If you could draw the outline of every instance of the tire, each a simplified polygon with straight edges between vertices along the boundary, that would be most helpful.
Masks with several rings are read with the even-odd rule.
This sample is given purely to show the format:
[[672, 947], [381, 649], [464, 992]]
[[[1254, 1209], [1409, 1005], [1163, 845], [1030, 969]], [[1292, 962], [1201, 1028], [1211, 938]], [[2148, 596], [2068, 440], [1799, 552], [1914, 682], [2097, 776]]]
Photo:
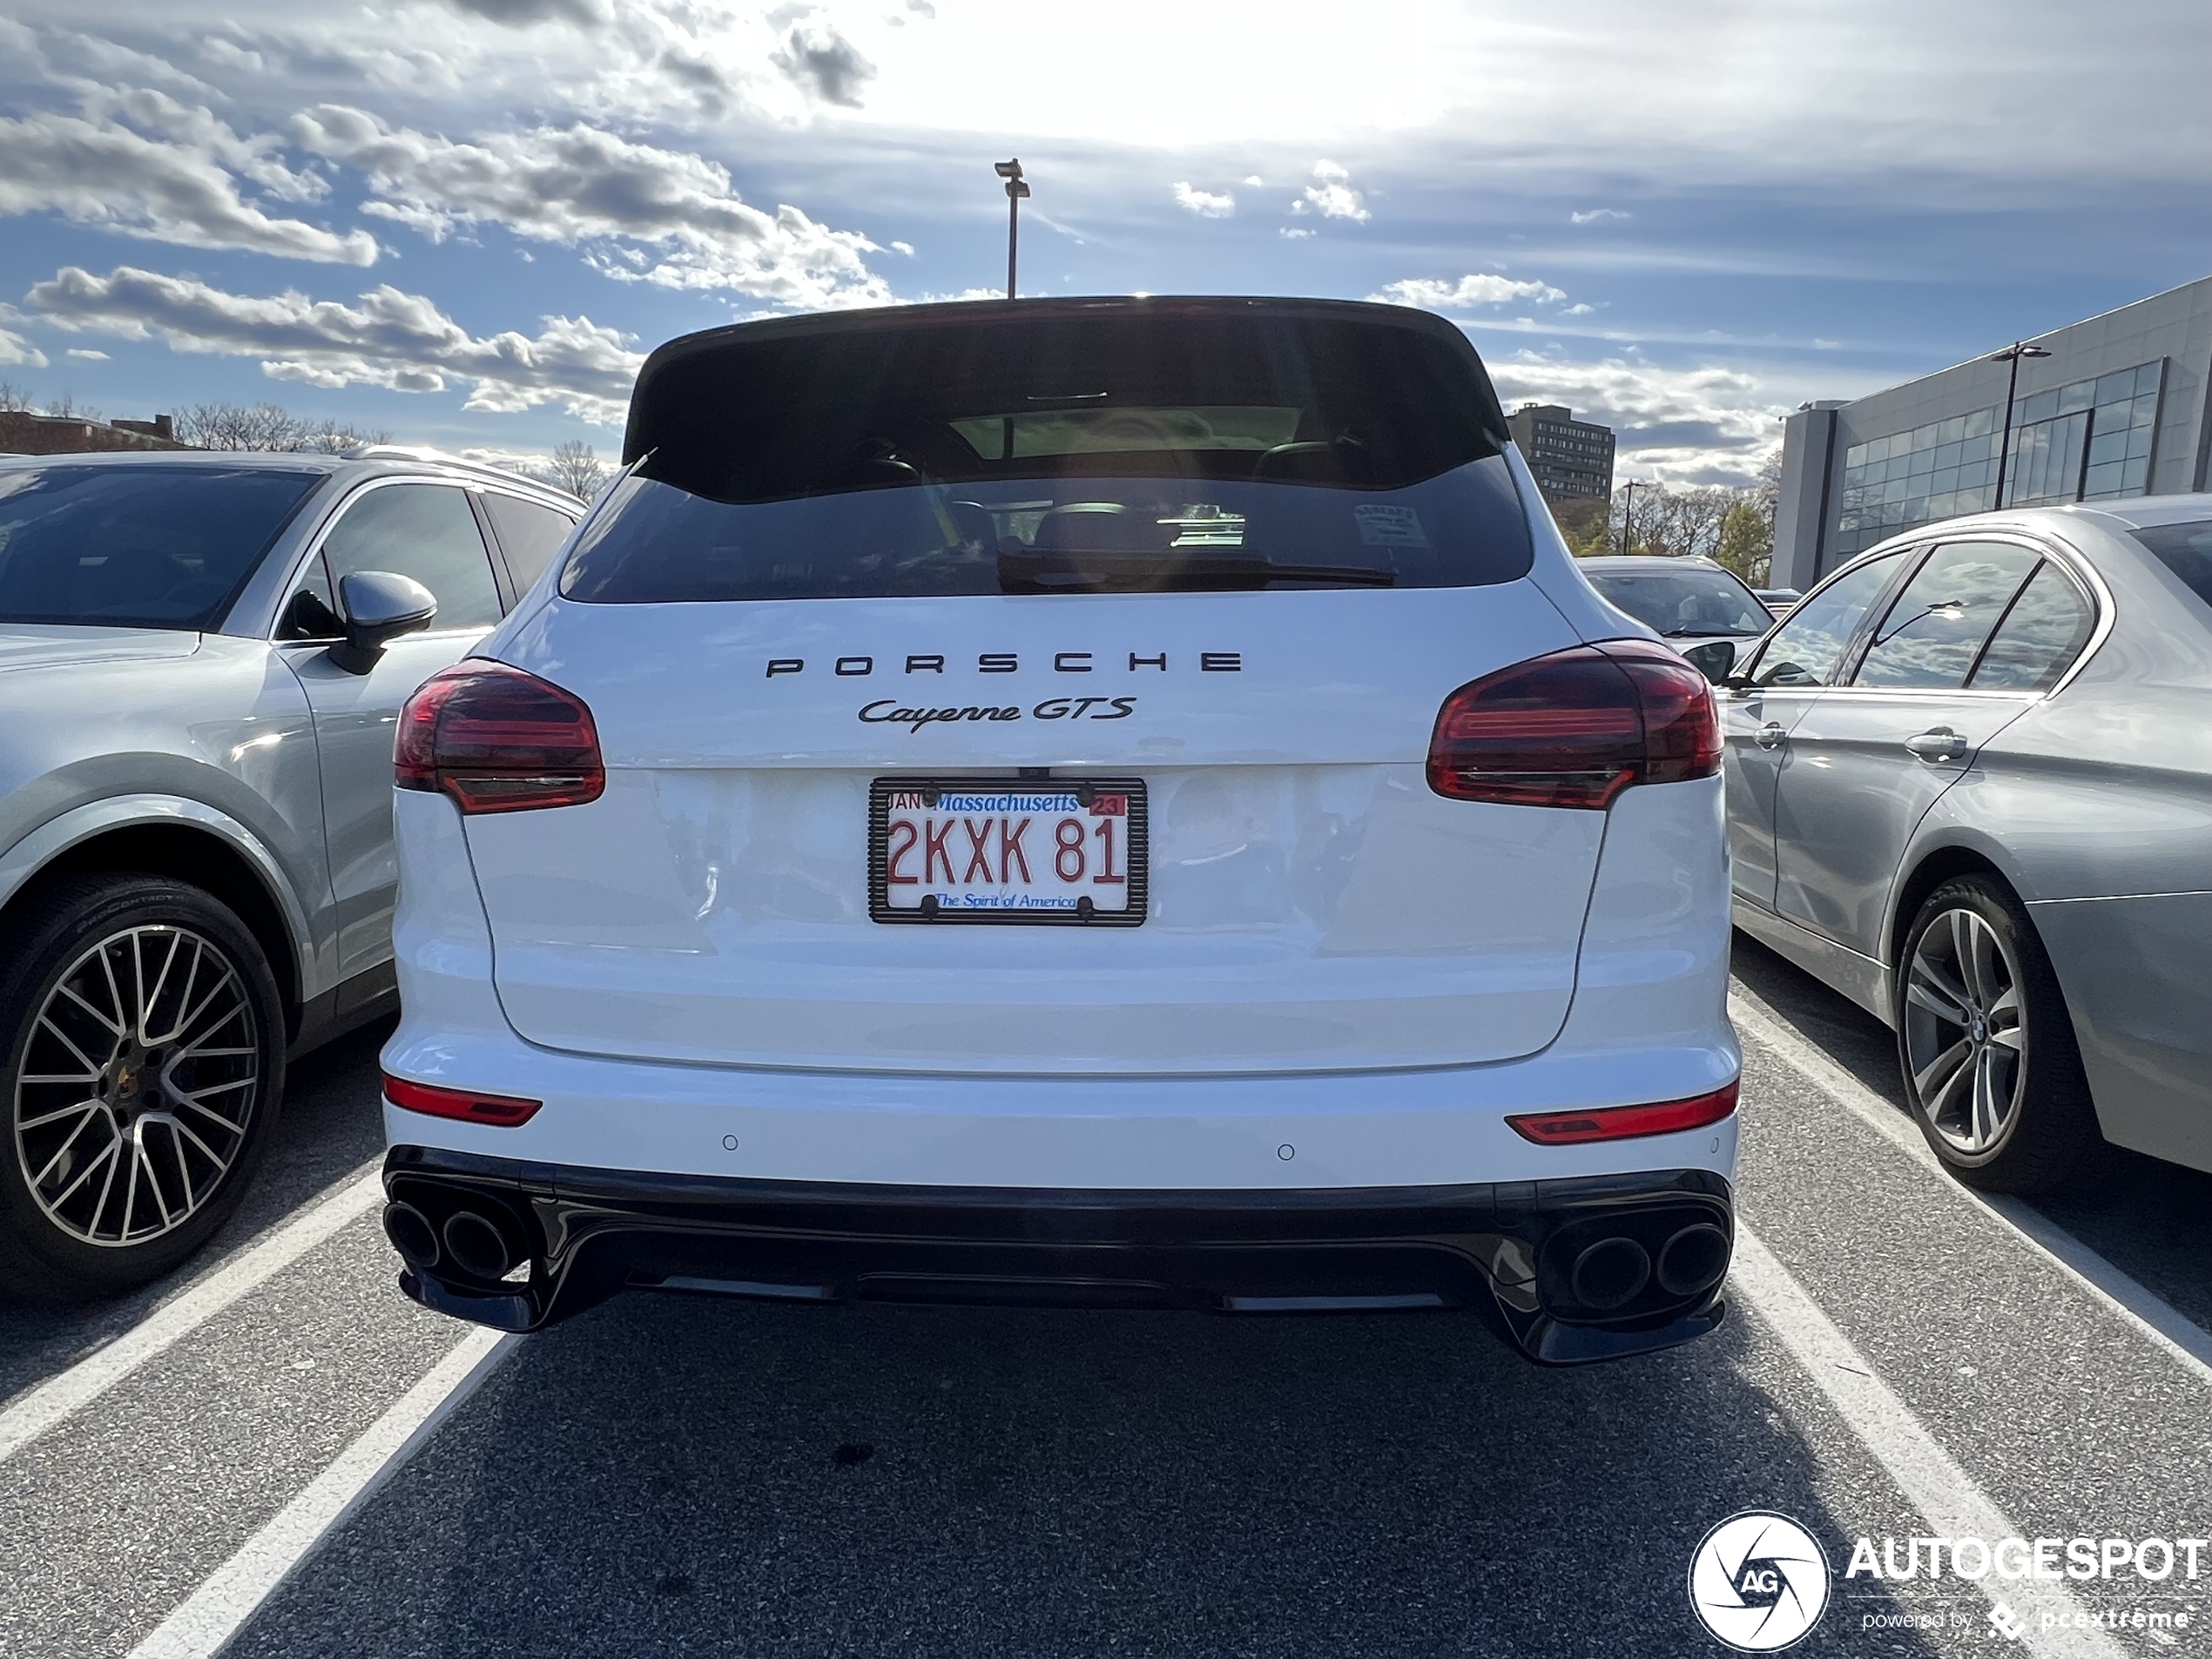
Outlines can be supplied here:
[[32, 900], [10, 929], [0, 974], [0, 1042], [6, 1043], [0, 1080], [0, 1290], [38, 1299], [74, 1299], [120, 1293], [162, 1275], [192, 1255], [237, 1210], [270, 1138], [282, 1093], [286, 1039], [282, 1003], [261, 946], [233, 913], [202, 890], [164, 877], [122, 874], [67, 878]]
[[1912, 1113], [1937, 1157], [1962, 1182], [1982, 1190], [2031, 1194], [2084, 1179], [2102, 1164], [2105, 1150], [2065, 999], [2033, 924], [2017, 897], [2000, 881], [1979, 874], [1948, 880], [1926, 899], [1908, 932], [1896, 975], [1896, 1025], [1903, 1082]]

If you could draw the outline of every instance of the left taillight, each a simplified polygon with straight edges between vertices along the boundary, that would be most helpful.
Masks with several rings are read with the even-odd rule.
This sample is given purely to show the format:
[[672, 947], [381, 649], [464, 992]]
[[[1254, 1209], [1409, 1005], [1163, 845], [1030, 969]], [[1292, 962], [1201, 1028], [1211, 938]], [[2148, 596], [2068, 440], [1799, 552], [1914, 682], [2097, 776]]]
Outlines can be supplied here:
[[424, 684], [405, 704], [399, 719], [395, 747], [395, 784], [401, 788], [446, 793], [466, 813], [488, 813], [578, 805], [596, 800], [606, 783], [596, 727], [589, 707], [572, 693], [517, 668], [496, 662], [469, 660], [445, 670]]
[[1444, 702], [1433, 729], [1426, 770], [1431, 788], [1449, 799], [1516, 805], [1602, 810], [1631, 785], [1681, 781], [1710, 776], [1720, 769], [1723, 750], [1710, 688], [1703, 675], [1677, 654], [1654, 641], [1618, 639], [1571, 647], [1508, 666], [1459, 689]]

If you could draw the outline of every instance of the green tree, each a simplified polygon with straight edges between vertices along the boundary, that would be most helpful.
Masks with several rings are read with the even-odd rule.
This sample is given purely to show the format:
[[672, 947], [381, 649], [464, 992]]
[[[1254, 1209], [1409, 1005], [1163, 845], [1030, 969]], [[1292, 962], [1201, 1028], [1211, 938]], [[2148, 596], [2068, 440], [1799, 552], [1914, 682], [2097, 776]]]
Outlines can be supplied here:
[[1715, 559], [1752, 586], [1764, 586], [1771, 564], [1773, 548], [1773, 523], [1753, 498], [1737, 501], [1723, 521]]

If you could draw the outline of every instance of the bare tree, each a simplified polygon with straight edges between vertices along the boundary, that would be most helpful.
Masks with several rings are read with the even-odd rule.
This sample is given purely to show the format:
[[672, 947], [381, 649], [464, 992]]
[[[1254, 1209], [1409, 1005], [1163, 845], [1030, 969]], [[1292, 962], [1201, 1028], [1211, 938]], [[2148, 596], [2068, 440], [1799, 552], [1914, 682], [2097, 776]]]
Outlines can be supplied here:
[[359, 445], [389, 442], [389, 433], [363, 429], [327, 418], [317, 422], [266, 401], [250, 407], [227, 402], [201, 403], [183, 411], [176, 416], [175, 426], [179, 439], [206, 449], [336, 454]]
[[588, 502], [594, 498], [610, 476], [608, 468], [597, 457], [593, 445], [573, 440], [561, 443], [553, 452], [550, 462], [539, 475], [550, 483]]
[[32, 409], [33, 406], [29, 390], [10, 381], [0, 380], [0, 412], [27, 412]]
[[44, 412], [50, 416], [99, 422], [104, 417], [98, 409], [77, 404], [71, 394], [66, 391], [49, 401]]

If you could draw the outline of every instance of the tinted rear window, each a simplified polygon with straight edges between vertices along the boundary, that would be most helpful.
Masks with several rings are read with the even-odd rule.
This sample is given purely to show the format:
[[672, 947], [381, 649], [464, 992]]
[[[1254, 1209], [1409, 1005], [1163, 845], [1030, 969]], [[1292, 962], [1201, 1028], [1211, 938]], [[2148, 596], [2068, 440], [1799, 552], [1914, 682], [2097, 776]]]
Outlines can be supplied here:
[[0, 472], [0, 622], [206, 630], [216, 626], [262, 555], [322, 475], [314, 471], [246, 467], [110, 467], [67, 464]]
[[2212, 605], [2212, 519], [2134, 529], [2135, 537], [2209, 605]]
[[1502, 455], [1494, 396], [1463, 341], [1386, 320], [1273, 314], [1028, 315], [1015, 310], [988, 319], [749, 339], [741, 328], [646, 374], [633, 411], [628, 448], [645, 456], [584, 532], [562, 578], [564, 595], [598, 603], [1271, 588], [1477, 585], [1518, 578], [1532, 563], [1527, 525]]

